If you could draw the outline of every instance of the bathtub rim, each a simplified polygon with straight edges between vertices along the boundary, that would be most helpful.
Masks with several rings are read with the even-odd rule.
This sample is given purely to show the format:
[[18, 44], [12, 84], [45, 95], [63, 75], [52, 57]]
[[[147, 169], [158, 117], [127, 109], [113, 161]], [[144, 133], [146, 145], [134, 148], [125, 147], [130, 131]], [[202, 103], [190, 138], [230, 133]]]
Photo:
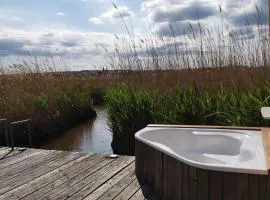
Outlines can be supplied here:
[[[258, 127], [244, 127], [222, 126], [212, 126], [190, 125], [177, 125], [155, 124], [149, 124], [143, 129], [142, 129], [135, 134], [135, 140], [137, 140], [154, 148], [162, 152], [167, 155], [172, 157], [186, 164], [194, 167], [203, 169], [207, 170], [220, 171], [232, 173], [247, 173], [261, 175], [268, 175], [270, 168], [270, 128]], [[180, 154], [180, 156], [175, 153], [170, 152], [152, 144], [144, 139], [137, 136], [137, 134], [141, 133], [145, 128], [161, 128], [192, 129], [190, 128], [199, 129], [212, 129], [233, 130], [238, 130], [257, 131], [259, 135], [260, 134], [262, 138], [262, 142], [264, 153], [266, 165], [266, 169], [265, 170], [259, 169], [242, 169], [242, 171], [236, 168], [220, 167], [217, 168], [219, 169], [214, 169], [214, 166], [207, 166], [207, 164], [204, 164], [193, 161], [193, 162], [183, 158]], [[237, 170], [232, 170], [232, 169], [236, 169]]]

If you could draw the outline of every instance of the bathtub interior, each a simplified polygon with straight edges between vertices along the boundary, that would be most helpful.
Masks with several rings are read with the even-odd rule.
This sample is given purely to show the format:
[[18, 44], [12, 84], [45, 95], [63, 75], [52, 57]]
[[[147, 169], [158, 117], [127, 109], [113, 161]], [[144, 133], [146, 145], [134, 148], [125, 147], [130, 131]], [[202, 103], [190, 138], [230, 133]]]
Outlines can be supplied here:
[[247, 171], [254, 173], [267, 174], [267, 170], [264, 150], [262, 138], [259, 131], [251, 131], [218, 129], [180, 128], [159, 128], [148, 127], [135, 134], [135, 138], [151, 146], [188, 164], [206, 169], [211, 169], [219, 171], [222, 170], [234, 172], [236, 171], [246, 173]]

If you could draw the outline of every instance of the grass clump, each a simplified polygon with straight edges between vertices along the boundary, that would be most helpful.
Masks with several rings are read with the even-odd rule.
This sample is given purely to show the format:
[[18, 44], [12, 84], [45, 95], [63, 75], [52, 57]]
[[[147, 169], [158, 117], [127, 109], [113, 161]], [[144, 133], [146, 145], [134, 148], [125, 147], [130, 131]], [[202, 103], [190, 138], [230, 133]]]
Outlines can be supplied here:
[[[220, 22], [216, 29], [205, 23], [201, 20], [191, 21], [188, 26], [179, 28], [173, 18], [169, 16], [163, 24], [169, 27], [165, 32], [159, 31], [146, 34], [136, 34], [127, 24], [124, 17], [120, 16], [127, 31], [127, 36], [116, 36], [115, 48], [111, 52], [107, 51], [109, 60], [108, 65], [113, 69], [122, 70], [128, 80], [124, 86], [109, 89], [106, 98], [109, 115], [109, 125], [113, 132], [113, 146], [116, 153], [134, 154], [134, 133], [150, 123], [169, 124], [214, 125], [237, 126], [264, 126], [269, 125], [261, 116], [260, 107], [269, 105], [270, 91], [269, 49], [270, 45], [268, 24], [263, 23], [266, 21], [263, 9], [258, 5], [254, 5], [254, 10], [256, 14], [257, 24], [251, 23], [243, 16], [246, 20], [241, 27], [233, 25], [221, 6], [219, 8]], [[114, 5], [117, 11], [118, 7]]]
[[[91, 93], [95, 87], [95, 82], [94, 78], [90, 78], [86, 79], [82, 77], [68, 76], [60, 76], [61, 72], [46, 71], [45, 69], [41, 71], [41, 67], [39, 64], [38, 71], [30, 67], [23, 67], [23, 65], [19, 65], [19, 68], [14, 68], [18, 70], [15, 70], [7, 72], [2, 71], [0, 75], [0, 118], [7, 118], [10, 122], [22, 120], [29, 118], [32, 120], [33, 130], [32, 138], [35, 146], [41, 143], [57, 136], [78, 123], [96, 116], [94, 109], [93, 111], [92, 97]], [[15, 144], [18, 145], [23, 145], [28, 144], [24, 139], [28, 135], [16, 133]]]
[[129, 134], [134, 133], [142, 127], [144, 127], [150, 123], [154, 120], [153, 113], [154, 105], [153, 100], [155, 99], [156, 93], [145, 90], [141, 90], [134, 88], [130, 88], [125, 86], [113, 88], [108, 90], [105, 97], [106, 102], [108, 102], [107, 106], [108, 112], [109, 125], [113, 133], [118, 133], [114, 135], [115, 139], [113, 140], [112, 145], [113, 149], [117, 152], [119, 152], [125, 149], [125, 153], [128, 153], [127, 149], [132, 148], [132, 151], [134, 151], [133, 146], [130, 144], [134, 143], [134, 139], [128, 136]]
[[107, 106], [109, 115], [109, 125], [114, 134], [113, 145], [114, 151], [118, 153], [134, 154], [134, 134], [139, 130], [152, 123], [163, 124], [207, 125], [238, 126], [250, 126], [254, 127], [269, 126], [269, 122], [263, 119], [260, 112], [260, 107], [270, 105], [270, 83], [267, 82], [259, 86], [240, 91], [236, 89], [226, 89], [220, 88], [210, 94], [208, 90], [199, 90], [195, 87], [183, 88], [176, 88], [166, 92], [155, 91], [146, 89], [142, 89], [134, 87], [120, 86], [116, 88], [110, 89], [106, 95]]
[[42, 111], [47, 112], [49, 108], [49, 102], [48, 95], [43, 93], [42, 94], [36, 97], [35, 96], [34, 105], [38, 110]]

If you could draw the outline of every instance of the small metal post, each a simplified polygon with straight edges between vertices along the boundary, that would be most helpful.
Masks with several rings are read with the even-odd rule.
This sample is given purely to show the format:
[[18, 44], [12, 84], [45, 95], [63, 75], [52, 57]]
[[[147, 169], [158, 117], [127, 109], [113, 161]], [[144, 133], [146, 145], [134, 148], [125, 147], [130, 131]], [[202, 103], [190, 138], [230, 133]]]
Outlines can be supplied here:
[[13, 130], [14, 132], [13, 127], [14, 126], [10, 126], [9, 129], [10, 137], [11, 141], [11, 145], [12, 151], [14, 148], [14, 133]]
[[29, 147], [33, 146], [32, 145], [32, 135], [31, 130], [32, 132], [31, 127], [31, 120], [29, 120], [27, 124], [28, 137], [29, 141]]
[[5, 135], [6, 142], [6, 146], [9, 146], [9, 140], [8, 127], [8, 122], [7, 119], [4, 123]]
[[32, 141], [31, 126], [31, 120], [29, 119], [25, 120], [24, 120], [10, 123], [10, 128], [9, 126], [11, 141], [12, 150], [14, 147], [14, 127], [20, 125], [26, 125], [28, 137], [29, 146], [32, 146]]
[[5, 132], [5, 140], [6, 144], [5, 144], [8, 148], [9, 144], [9, 140], [8, 129], [8, 122], [6, 118], [2, 119], [0, 119], [0, 125], [3, 124], [4, 134]]

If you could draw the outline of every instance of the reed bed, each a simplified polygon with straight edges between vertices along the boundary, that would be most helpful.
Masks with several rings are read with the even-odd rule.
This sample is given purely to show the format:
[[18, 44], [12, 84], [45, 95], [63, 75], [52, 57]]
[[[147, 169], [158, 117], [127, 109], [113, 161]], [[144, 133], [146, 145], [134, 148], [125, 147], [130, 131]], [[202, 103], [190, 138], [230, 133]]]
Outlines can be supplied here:
[[[134, 150], [134, 133], [150, 123], [191, 124], [225, 125], [242, 126], [269, 126], [268, 122], [262, 119], [259, 112], [260, 107], [269, 105], [270, 91], [270, 75], [269, 64], [270, 58], [269, 43], [269, 31], [264, 23], [263, 12], [258, 5], [253, 6], [257, 11], [257, 25], [253, 26], [247, 21], [245, 26], [239, 27], [231, 27], [220, 7], [220, 27], [215, 30], [199, 22], [191, 23], [183, 30], [178, 30], [173, 21], [168, 21], [169, 32], [152, 32], [146, 35], [140, 34], [135, 35], [133, 31], [119, 12], [120, 17], [127, 32], [127, 35], [115, 35], [115, 43], [114, 50], [104, 49], [107, 53], [108, 63], [103, 67], [114, 71], [113, 75], [83, 77], [65, 76], [60, 76], [53, 61], [38, 63], [35, 57], [32, 62], [26, 61], [20, 65], [12, 65], [12, 73], [6, 74], [3, 70], [0, 79], [0, 117], [7, 117], [11, 120], [18, 120], [28, 118], [32, 118], [35, 124], [37, 138], [45, 138], [60, 131], [65, 125], [78, 121], [85, 111], [92, 114], [91, 96], [95, 96], [102, 101], [104, 94], [109, 116], [108, 121], [113, 134], [113, 140], [112, 145], [116, 153], [127, 153], [132, 154]], [[59, 126], [52, 126], [59, 123]], [[115, 5], [115, 10], [119, 8]]]
[[[104, 90], [104, 80], [109, 79], [106, 77], [93, 77], [89, 78], [81, 77], [77, 77], [70, 75], [66, 76], [65, 73], [58, 72], [47, 68], [39, 63], [38, 68], [26, 65], [13, 66], [7, 71], [2, 71], [0, 78], [0, 118], [7, 118], [9, 122], [22, 120], [30, 118], [32, 120], [33, 136], [34, 145], [37, 145], [41, 143], [57, 136], [78, 123], [92, 118], [97, 115], [93, 109], [94, 103], [99, 103], [103, 100], [100, 96]], [[16, 132], [16, 145], [23, 145], [27, 144], [27, 135], [23, 134], [23, 130]], [[0, 134], [3, 142], [4, 140], [4, 134]]]
[[[220, 21], [218, 26], [214, 28], [199, 21], [195, 22], [190, 22], [185, 28], [180, 30], [177, 26], [177, 23], [168, 16], [168, 20], [165, 24], [165, 28], [158, 31], [151, 31], [147, 34], [135, 34], [132, 25], [129, 25], [119, 12], [124, 27], [126, 31], [126, 35], [115, 35], [115, 43], [114, 50], [110, 51], [104, 48], [108, 55], [108, 66], [112, 69], [122, 70], [127, 72], [134, 71], [165, 70], [171, 70], [190, 69], [215, 67], [260, 67], [269, 66], [269, 29], [268, 24], [265, 24], [267, 16], [263, 11], [265, 10], [255, 3], [254, 10], [257, 14], [256, 19], [257, 24], [253, 24], [249, 22], [247, 17], [241, 26], [236, 27], [230, 24], [230, 19], [227, 18], [221, 7], [219, 9]], [[118, 6], [114, 4], [115, 9], [118, 10]]]
[[175, 88], [168, 92], [161, 92], [157, 90], [152, 90], [133, 87], [121, 86], [112, 89], [106, 94], [106, 99], [109, 116], [109, 125], [114, 134], [114, 139], [112, 145], [116, 153], [134, 154], [134, 133], [143, 128], [149, 124], [164, 124], [199, 125], [245, 126], [258, 127], [270, 126], [269, 121], [263, 119], [260, 112], [261, 107], [270, 105], [270, 82], [265, 82], [264, 84], [251, 87], [247, 90], [232, 89], [227, 89], [220, 87], [213, 92], [202, 89], [200, 90], [195, 87]]
[[237, 126], [270, 126], [269, 122], [262, 119], [260, 112], [261, 106], [269, 106], [270, 91], [269, 48], [269, 31], [264, 22], [262, 9], [256, 4], [254, 8], [257, 12], [257, 25], [251, 25], [246, 20], [246, 25], [241, 27], [231, 27], [220, 7], [220, 27], [214, 30], [199, 22], [188, 25], [185, 30], [178, 30], [173, 21], [168, 21], [169, 33], [155, 32], [148, 35], [135, 35], [122, 17], [123, 23], [128, 33], [128, 37], [116, 36], [116, 43], [114, 52], [108, 52], [110, 68], [124, 70], [129, 81], [117, 87], [110, 88], [106, 95], [106, 100], [109, 116], [109, 125], [114, 134], [112, 145], [115, 153], [134, 154], [134, 133], [151, 123], [176, 124], [214, 125]]

